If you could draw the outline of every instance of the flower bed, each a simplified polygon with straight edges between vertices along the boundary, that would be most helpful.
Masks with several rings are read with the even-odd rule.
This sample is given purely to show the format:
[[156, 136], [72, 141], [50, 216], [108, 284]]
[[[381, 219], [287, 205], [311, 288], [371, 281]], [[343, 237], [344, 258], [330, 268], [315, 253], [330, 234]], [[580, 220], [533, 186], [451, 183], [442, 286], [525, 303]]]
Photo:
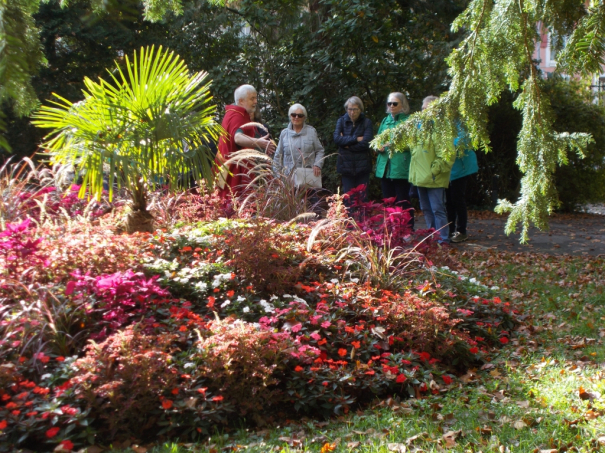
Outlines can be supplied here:
[[[513, 323], [509, 306], [483, 288], [480, 295], [468, 292], [468, 283], [460, 281], [447, 289], [436, 282], [423, 255], [411, 249], [418, 241], [408, 228], [405, 213], [399, 208], [374, 204], [358, 205], [360, 229], [336, 215], [320, 228], [253, 218], [218, 220], [149, 235], [116, 235], [97, 226], [34, 227], [28, 221], [9, 226], [0, 236], [0, 259], [5, 270], [1, 278], [0, 363], [0, 451], [43, 445], [64, 450], [129, 437], [145, 440], [174, 437], [196, 439], [218, 426], [226, 427], [244, 419], [252, 424], [304, 415], [321, 416], [346, 412], [374, 398], [389, 395], [420, 398], [427, 393], [445, 391], [456, 382], [456, 375], [481, 362], [495, 346], [505, 343]], [[382, 252], [401, 246], [396, 258]], [[385, 279], [373, 279], [375, 272], [384, 272]], [[422, 244], [430, 254], [430, 241]], [[180, 207], [189, 216], [194, 210]]]

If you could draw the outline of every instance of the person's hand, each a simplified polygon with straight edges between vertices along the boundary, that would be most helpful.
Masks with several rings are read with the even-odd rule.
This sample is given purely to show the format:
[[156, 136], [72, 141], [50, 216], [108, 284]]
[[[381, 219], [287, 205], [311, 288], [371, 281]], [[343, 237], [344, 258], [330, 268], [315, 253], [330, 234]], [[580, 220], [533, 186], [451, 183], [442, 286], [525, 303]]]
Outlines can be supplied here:
[[343, 136], [343, 133], [341, 131], [340, 136]]
[[275, 143], [270, 138], [269, 134], [267, 134], [259, 139], [258, 141], [259, 145], [263, 151], [265, 151], [267, 155], [271, 156], [275, 153], [276, 147]]
[[380, 153], [384, 152], [386, 146], [383, 146], [379, 148], [378, 147], [377, 152], [382, 152]]
[[357, 141], [359, 142], [363, 141], [364, 137], [362, 135], [361, 137], [357, 137]]
[[314, 166], [313, 169], [315, 178], [321, 176], [321, 168], [317, 166]]

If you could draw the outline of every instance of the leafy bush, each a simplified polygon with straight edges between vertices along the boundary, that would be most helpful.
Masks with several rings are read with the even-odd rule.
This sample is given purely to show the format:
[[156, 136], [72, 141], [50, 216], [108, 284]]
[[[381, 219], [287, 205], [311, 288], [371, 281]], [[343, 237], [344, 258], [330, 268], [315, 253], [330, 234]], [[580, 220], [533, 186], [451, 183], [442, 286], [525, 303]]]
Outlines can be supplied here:
[[146, 335], [136, 326], [128, 326], [123, 330], [115, 333], [99, 344], [92, 342], [86, 349], [86, 356], [73, 363], [75, 371], [71, 381], [75, 387], [75, 393], [86, 402], [87, 406], [99, 419], [98, 428], [112, 439], [117, 436], [134, 435], [140, 438], [149, 430], [153, 430], [162, 406], [162, 399], [176, 384], [178, 377], [176, 368], [171, 363], [170, 346], [175, 338], [170, 335]]

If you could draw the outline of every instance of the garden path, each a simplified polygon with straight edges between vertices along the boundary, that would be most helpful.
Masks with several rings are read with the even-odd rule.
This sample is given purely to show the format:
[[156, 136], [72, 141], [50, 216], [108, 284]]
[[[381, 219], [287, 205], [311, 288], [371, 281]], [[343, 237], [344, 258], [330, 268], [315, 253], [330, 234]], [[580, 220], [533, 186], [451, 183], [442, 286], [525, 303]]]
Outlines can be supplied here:
[[[468, 241], [452, 246], [462, 249], [468, 249], [473, 251], [490, 249], [502, 251], [575, 255], [586, 256], [605, 256], [605, 211], [601, 214], [584, 213], [566, 214], [555, 214], [549, 219], [550, 231], [542, 231], [531, 227], [529, 243], [525, 245], [519, 243], [520, 229], [514, 234], [508, 236], [503, 232], [507, 216], [501, 216], [489, 211], [469, 211]], [[417, 225], [424, 225], [424, 219], [417, 219]]]

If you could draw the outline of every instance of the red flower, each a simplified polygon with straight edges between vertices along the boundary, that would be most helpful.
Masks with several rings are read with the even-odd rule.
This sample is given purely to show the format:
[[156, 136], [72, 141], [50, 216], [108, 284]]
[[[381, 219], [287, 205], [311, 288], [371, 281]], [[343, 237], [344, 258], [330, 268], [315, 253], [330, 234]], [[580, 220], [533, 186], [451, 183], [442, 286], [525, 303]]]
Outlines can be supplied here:
[[354, 348], [359, 349], [360, 347], [360, 341], [352, 341], [351, 343]]
[[347, 350], [343, 348], [340, 348], [338, 351], [338, 355], [342, 357], [346, 356], [347, 354]]
[[443, 375], [442, 378], [444, 382], [446, 385], [450, 385], [452, 382], [452, 378], [448, 375]]
[[215, 297], [211, 296], [209, 296], [208, 299], [208, 305], [207, 303], [208, 308], [212, 308], [214, 305], [216, 300]]
[[399, 374], [396, 379], [396, 383], [404, 383], [406, 380], [406, 376], [403, 374]]
[[2, 420], [1, 422], [0, 420], [0, 430], [1, 430], [5, 429], [7, 425], [7, 421], [6, 420]]
[[503, 344], [505, 344], [509, 343], [509, 339], [506, 337], [502, 337], [498, 340]]
[[229, 297], [233, 297], [234, 295], [234, 290], [230, 290], [228, 291], [227, 292], [227, 296]]
[[179, 331], [184, 332], [186, 332], [188, 330], [186, 326], [185, 325], [181, 325], [179, 328]]
[[202, 394], [205, 395], [205, 393], [207, 390], [207, 388], [199, 388], [198, 387], [197, 392]]
[[58, 356], [60, 357], [56, 357], [55, 360], [59, 362], [62, 362], [66, 359], [62, 356]]
[[73, 450], [74, 446], [74, 444], [69, 440], [63, 440], [59, 445], [61, 446], [63, 450], [69, 451]]
[[164, 399], [162, 402], [162, 407], [166, 410], [170, 409], [173, 405], [173, 401], [168, 399]]
[[430, 358], [430, 354], [426, 352], [421, 352], [420, 354], [419, 352], [419, 357], [421, 360], [428, 361]]
[[326, 387], [330, 384], [326, 381], [325, 381], [321, 383], [323, 384], [322, 385]]
[[294, 372], [299, 372], [303, 371], [303, 366], [302, 368], [299, 364], [298, 366], [296, 366], [294, 370], [296, 371]]
[[179, 389], [178, 388], [174, 388], [171, 392], [173, 395], [177, 395], [179, 393]]
[[53, 427], [46, 431], [46, 437], [51, 438], [55, 437], [58, 433], [60, 430], [61, 429], [57, 427]]
[[469, 352], [473, 354], [475, 354], [479, 352], [479, 351], [478, 347], [473, 347], [469, 349]]
[[212, 401], [218, 402], [223, 400], [224, 398], [225, 397], [218, 395], [220, 396], [216, 396], [212, 398]]
[[370, 371], [366, 371], [365, 374], [368, 375], [374, 375], [375, 373], [375, 371], [373, 370], [368, 370]]
[[10, 409], [9, 410], [17, 407], [17, 404], [13, 402], [9, 402], [5, 407], [6, 409]]

